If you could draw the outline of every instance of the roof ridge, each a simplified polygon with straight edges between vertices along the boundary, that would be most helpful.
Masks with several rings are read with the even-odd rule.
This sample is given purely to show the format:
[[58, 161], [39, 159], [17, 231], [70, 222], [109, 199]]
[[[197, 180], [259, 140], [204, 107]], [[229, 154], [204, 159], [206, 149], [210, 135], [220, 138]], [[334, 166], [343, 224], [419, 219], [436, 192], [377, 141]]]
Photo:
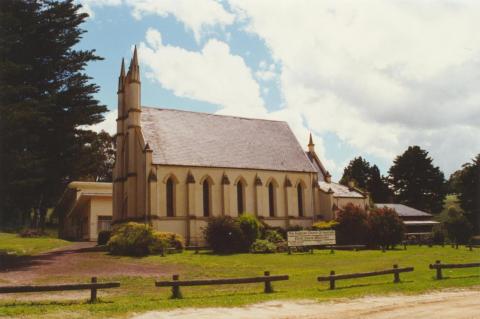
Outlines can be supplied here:
[[239, 116], [230, 115], [218, 114], [206, 112], [195, 111], [178, 109], [163, 107], [142, 106], [142, 108], [145, 108], [157, 110], [163, 110], [179, 112], [193, 113], [195, 114], [208, 115], [221, 117], [238, 118], [238, 119], [253, 120], [261, 121], [276, 122], [288, 124], [286, 121], [269, 119], [256, 118], [252, 118]]

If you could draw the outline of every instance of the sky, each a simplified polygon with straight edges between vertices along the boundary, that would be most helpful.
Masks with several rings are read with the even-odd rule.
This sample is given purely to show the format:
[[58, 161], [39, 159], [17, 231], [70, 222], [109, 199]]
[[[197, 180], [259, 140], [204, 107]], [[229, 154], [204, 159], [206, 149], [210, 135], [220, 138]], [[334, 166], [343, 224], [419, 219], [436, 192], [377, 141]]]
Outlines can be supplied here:
[[300, 0], [77, 0], [90, 15], [83, 27], [87, 32], [78, 46], [82, 49], [94, 49], [105, 60], [89, 64], [86, 71], [100, 87], [97, 98], [110, 109], [104, 121], [92, 129], [115, 132], [117, 80], [122, 59], [130, 60], [134, 44], [138, 47], [142, 84], [142, 105], [287, 121], [302, 146], [306, 148], [309, 132], [313, 135], [316, 150], [327, 169], [338, 180], [348, 162], [357, 156], [362, 156], [386, 174], [395, 157], [401, 154], [411, 145], [418, 145], [426, 150], [447, 177], [480, 152], [480, 31], [480, 1], [442, 0], [338, 1]]

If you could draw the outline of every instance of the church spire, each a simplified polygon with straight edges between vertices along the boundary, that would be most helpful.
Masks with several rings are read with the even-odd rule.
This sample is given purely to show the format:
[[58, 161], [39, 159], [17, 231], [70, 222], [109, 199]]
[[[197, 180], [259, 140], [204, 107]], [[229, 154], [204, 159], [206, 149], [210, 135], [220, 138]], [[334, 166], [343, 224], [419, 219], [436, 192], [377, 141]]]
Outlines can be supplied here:
[[133, 56], [130, 62], [129, 71], [129, 82], [140, 82], [139, 66], [138, 61], [138, 59], [137, 48], [135, 44]]
[[308, 148], [309, 152], [313, 153], [314, 152], [314, 148], [315, 144], [314, 145], [313, 140], [311, 132], [310, 133], [309, 137], [309, 141]]
[[118, 82], [118, 92], [123, 92], [124, 88], [125, 72], [125, 65], [123, 57], [122, 59], [121, 68], [119, 77]]
[[138, 68], [138, 61], [137, 52], [137, 48], [135, 44], [134, 51], [132, 59], [132, 62], [133, 66], [137, 66]]

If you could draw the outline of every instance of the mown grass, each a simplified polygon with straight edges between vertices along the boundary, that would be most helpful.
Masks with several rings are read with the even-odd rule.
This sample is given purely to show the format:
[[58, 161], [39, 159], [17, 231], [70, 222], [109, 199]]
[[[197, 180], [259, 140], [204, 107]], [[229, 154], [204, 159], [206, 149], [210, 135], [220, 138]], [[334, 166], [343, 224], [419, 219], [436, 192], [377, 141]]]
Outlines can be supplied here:
[[36, 254], [50, 250], [56, 248], [62, 247], [71, 244], [70, 242], [56, 238], [48, 237], [23, 238], [19, 236], [15, 233], [6, 233], [0, 232], [0, 252], [5, 252], [9, 254], [22, 255], [31, 255]]
[[[273, 274], [290, 274], [290, 281], [273, 283], [275, 292], [271, 294], [263, 294], [263, 284], [232, 285], [182, 288], [184, 299], [172, 301], [169, 288], [154, 288], [154, 279], [170, 279], [170, 274], [161, 278], [129, 277], [119, 276], [98, 279], [101, 281], [119, 280], [122, 286], [118, 289], [99, 291], [100, 302], [93, 304], [87, 304], [88, 292], [83, 293], [82, 298], [71, 301], [45, 301], [37, 302], [13, 301], [21, 295], [0, 301], [0, 315], [34, 318], [90, 318], [125, 317], [152, 310], [170, 309], [182, 307], [200, 307], [237, 306], [276, 299], [312, 299], [320, 301], [338, 298], [352, 298], [368, 295], [405, 294], [416, 294], [443, 288], [480, 286], [480, 272], [478, 268], [444, 270], [445, 280], [434, 280], [434, 271], [428, 269], [428, 265], [438, 259], [444, 262], [455, 263], [478, 262], [480, 258], [480, 250], [469, 251], [465, 246], [457, 250], [450, 247], [427, 247], [409, 246], [407, 251], [397, 250], [384, 253], [380, 251], [338, 251], [331, 255], [329, 251], [317, 251], [313, 254], [276, 254], [264, 255], [242, 254], [219, 256], [205, 252], [198, 254], [191, 252], [170, 255], [166, 257], [154, 256], [143, 258], [125, 258], [140, 265], [144, 263], [158, 265], [159, 268], [178, 269], [181, 279], [236, 277], [261, 275], [267, 269]], [[414, 272], [401, 274], [401, 283], [393, 284], [393, 275], [389, 275], [350, 280], [337, 281], [338, 290], [328, 291], [328, 283], [318, 283], [315, 278], [319, 275], [326, 275], [333, 269], [338, 274], [391, 268], [393, 264], [416, 267]], [[73, 276], [66, 278], [60, 274], [55, 277], [48, 278], [47, 282], [74, 281], [85, 281], [89, 279]], [[105, 263], [112, 257], [100, 252], [105, 255]]]

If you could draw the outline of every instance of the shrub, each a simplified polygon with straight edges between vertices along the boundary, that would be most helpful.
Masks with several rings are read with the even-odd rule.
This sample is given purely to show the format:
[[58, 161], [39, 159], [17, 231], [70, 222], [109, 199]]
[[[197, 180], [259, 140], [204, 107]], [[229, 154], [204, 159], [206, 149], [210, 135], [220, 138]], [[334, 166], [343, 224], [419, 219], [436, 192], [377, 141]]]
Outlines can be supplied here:
[[473, 228], [471, 224], [468, 220], [464, 215], [464, 214], [453, 207], [450, 207], [448, 211], [448, 216], [444, 223], [445, 228], [449, 239], [452, 243], [461, 244], [465, 244], [469, 242], [473, 234]]
[[163, 241], [166, 243], [166, 247], [168, 248], [172, 248], [178, 251], [182, 251], [184, 248], [184, 241], [183, 237], [175, 233], [169, 232], [163, 232], [155, 231], [153, 232], [154, 240], [157, 241]]
[[251, 252], [254, 253], [274, 253], [276, 250], [276, 245], [266, 240], [258, 239], [252, 245], [250, 249]]
[[385, 207], [383, 208], [378, 208], [374, 210], [369, 214], [368, 219], [370, 238], [371, 243], [386, 248], [394, 246], [402, 241], [405, 230], [403, 223], [394, 209]]
[[239, 224], [230, 216], [211, 217], [204, 231], [205, 238], [208, 244], [215, 253], [234, 253], [242, 250], [246, 246], [242, 243], [243, 239], [243, 234]]
[[344, 207], [337, 212], [337, 216], [336, 221], [338, 223], [336, 226], [336, 235], [337, 243], [342, 245], [357, 244], [365, 244], [367, 241], [368, 231], [367, 214], [360, 206], [356, 206], [350, 203]]
[[149, 252], [153, 254], [163, 254], [167, 252], [168, 252], [168, 248], [170, 248], [170, 243], [168, 237], [164, 235], [166, 233], [156, 232], [158, 231], [153, 231], [152, 236], [152, 241], [149, 246]]
[[330, 220], [332, 221], [321, 221], [316, 223], [312, 225], [312, 228], [316, 230], [330, 230], [335, 229], [335, 228], [338, 224], [338, 222], [334, 220]]
[[272, 243], [276, 243], [283, 242], [285, 241], [281, 234], [277, 231], [273, 229], [270, 229], [265, 231], [264, 237], [263, 239], [268, 241]]
[[260, 237], [261, 231], [263, 227], [256, 217], [251, 215], [244, 214], [236, 218], [237, 223], [238, 223], [243, 235], [242, 245], [244, 251], [248, 251], [253, 243]]
[[97, 242], [98, 245], [106, 245], [108, 242], [111, 236], [111, 231], [103, 230], [104, 231], [100, 231], [98, 235]]
[[128, 223], [122, 224], [115, 226], [112, 232], [110, 240], [108, 242], [109, 251], [113, 254], [119, 255], [142, 256], [149, 254], [149, 249], [153, 242], [153, 233], [150, 226], [138, 223], [130, 222]]

